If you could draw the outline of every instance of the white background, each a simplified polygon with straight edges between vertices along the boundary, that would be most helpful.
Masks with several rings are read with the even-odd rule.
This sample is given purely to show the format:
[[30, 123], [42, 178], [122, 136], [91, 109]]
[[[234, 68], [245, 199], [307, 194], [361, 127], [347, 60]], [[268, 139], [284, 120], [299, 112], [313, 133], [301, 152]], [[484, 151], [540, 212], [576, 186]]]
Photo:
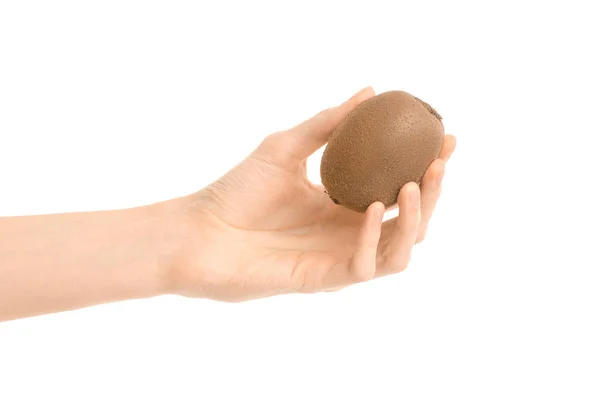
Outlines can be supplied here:
[[[593, 1], [409, 2], [276, 2], [119, 1], [0, 1], [0, 216], [132, 207], [183, 195], [202, 188], [241, 160], [266, 134], [292, 126], [322, 109], [337, 104], [362, 87], [371, 85], [379, 92], [400, 88], [425, 99], [443, 115], [447, 132], [457, 135], [459, 146], [447, 170], [445, 190], [426, 242], [417, 249], [407, 272], [333, 294], [279, 297], [236, 305], [173, 297], [125, 302], [0, 324], [0, 396], [60, 395], [279, 396], [439, 396], [548, 395], [591, 396], [600, 394], [600, 287], [598, 164], [599, 110], [598, 14]], [[318, 155], [309, 162], [310, 177], [318, 181]]]

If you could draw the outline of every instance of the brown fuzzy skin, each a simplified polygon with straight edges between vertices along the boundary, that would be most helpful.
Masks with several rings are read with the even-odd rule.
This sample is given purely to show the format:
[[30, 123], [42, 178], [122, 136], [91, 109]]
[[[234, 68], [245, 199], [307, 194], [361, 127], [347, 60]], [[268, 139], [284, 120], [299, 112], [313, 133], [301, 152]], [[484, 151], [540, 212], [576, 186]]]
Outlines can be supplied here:
[[364, 212], [372, 202], [379, 201], [389, 208], [396, 203], [398, 193], [402, 186], [411, 181], [419, 183], [428, 167], [439, 155], [444, 141], [444, 128], [439, 114], [428, 104], [403, 91], [389, 91], [376, 96], [362, 103], [355, 109], [339, 124], [331, 137], [322, 157], [321, 166], [321, 178], [324, 186], [333, 202], [358, 212]]

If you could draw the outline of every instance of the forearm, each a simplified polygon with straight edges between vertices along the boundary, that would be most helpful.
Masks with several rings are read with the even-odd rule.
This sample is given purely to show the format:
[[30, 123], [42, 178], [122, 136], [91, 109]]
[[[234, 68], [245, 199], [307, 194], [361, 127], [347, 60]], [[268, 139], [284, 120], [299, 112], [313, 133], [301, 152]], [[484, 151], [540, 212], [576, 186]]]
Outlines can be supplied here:
[[148, 297], [164, 292], [170, 257], [176, 246], [175, 231], [172, 226], [172, 203], [168, 202], [149, 206], [122, 210], [19, 217], [0, 218], [0, 321], [45, 313], [68, 310], [112, 301]]

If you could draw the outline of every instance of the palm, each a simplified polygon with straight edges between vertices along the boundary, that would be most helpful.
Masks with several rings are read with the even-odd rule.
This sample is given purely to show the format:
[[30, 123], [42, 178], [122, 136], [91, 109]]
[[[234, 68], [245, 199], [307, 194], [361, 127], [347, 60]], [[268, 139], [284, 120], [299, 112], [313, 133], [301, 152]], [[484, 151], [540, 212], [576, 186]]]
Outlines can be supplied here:
[[[283, 248], [328, 253], [351, 254], [357, 233], [365, 216], [334, 204], [324, 192], [322, 187], [311, 184], [306, 178], [306, 169], [303, 163], [291, 170], [285, 170], [251, 156], [219, 181], [221, 188], [227, 190], [227, 210], [218, 214], [222, 220], [232, 227], [251, 232], [269, 233], [274, 236], [289, 235], [291, 239], [278, 239]], [[229, 190], [228, 186], [236, 186]]]

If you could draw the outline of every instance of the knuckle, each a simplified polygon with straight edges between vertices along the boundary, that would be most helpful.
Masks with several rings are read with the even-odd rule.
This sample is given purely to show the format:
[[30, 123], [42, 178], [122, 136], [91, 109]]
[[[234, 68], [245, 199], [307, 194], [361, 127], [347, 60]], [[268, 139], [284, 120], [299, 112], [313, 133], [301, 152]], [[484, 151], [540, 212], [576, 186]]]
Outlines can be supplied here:
[[294, 142], [293, 143], [294, 138], [285, 131], [273, 133], [264, 138], [256, 150], [253, 152], [251, 156], [265, 164], [287, 171], [292, 168], [295, 163], [291, 154]]
[[403, 260], [395, 263], [394, 262], [393, 269], [393, 273], [398, 273], [402, 272], [406, 269], [408, 265], [408, 261]]
[[371, 270], [371, 266], [361, 263], [352, 267], [352, 280], [357, 283], [369, 281], [374, 277], [374, 272]]
[[278, 132], [272, 133], [265, 137], [259, 146], [263, 149], [276, 149], [282, 142], [284, 133], [282, 131]]
[[387, 273], [394, 274], [402, 272], [407, 268], [410, 258], [405, 255], [394, 257], [386, 257], [384, 260], [386, 270], [387, 268]]

